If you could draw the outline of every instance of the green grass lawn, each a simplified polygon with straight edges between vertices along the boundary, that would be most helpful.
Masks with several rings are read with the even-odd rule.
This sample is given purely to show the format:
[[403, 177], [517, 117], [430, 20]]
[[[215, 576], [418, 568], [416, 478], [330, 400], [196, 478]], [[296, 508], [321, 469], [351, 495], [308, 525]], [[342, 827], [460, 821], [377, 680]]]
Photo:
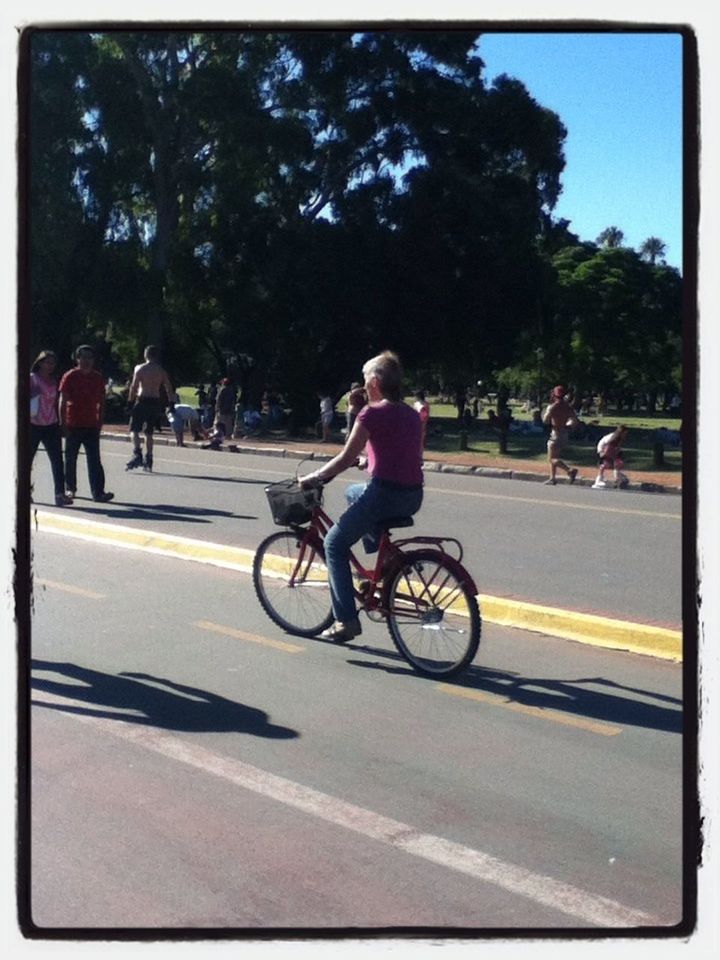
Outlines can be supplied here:
[[[643, 412], [618, 415], [611, 410], [603, 417], [588, 417], [585, 422], [600, 426], [605, 433], [624, 423], [630, 432], [623, 450], [627, 473], [631, 474], [633, 470], [646, 471], [680, 472], [682, 468], [682, 451], [666, 446], [664, 452], [665, 465], [657, 468], [653, 462], [654, 430], [662, 427], [677, 430], [680, 424], [679, 420], [662, 415], [651, 416]], [[479, 420], [473, 422], [467, 433], [467, 451], [489, 459], [530, 460], [541, 464], [547, 462], [546, 437], [508, 433], [507, 454], [500, 454], [497, 434], [488, 425], [487, 410], [495, 407], [483, 403]], [[455, 406], [434, 401], [430, 396], [431, 417], [426, 448], [429, 453], [452, 453], [460, 450], [461, 438]], [[578, 441], [569, 445], [563, 453], [568, 463], [585, 468], [594, 468], [597, 463], [596, 444], [584, 441]], [[180, 386], [177, 391], [181, 402], [196, 406], [197, 400], [194, 386]], [[510, 405], [514, 419], [524, 421], [532, 420], [531, 414], [523, 412], [520, 403]], [[344, 397], [337, 405], [337, 413], [345, 414], [346, 405]], [[407, 402], [412, 403], [412, 397], [407, 397]]]
[[[682, 451], [665, 446], [664, 455], [665, 465], [656, 468], [653, 461], [654, 430], [663, 427], [674, 430], [679, 429], [680, 421], [661, 415], [653, 417], [644, 412], [618, 415], [613, 411], [603, 417], [591, 416], [583, 420], [589, 425], [598, 426], [608, 433], [618, 425], [625, 424], [630, 430], [623, 451], [627, 470], [678, 472], [682, 469]], [[467, 432], [467, 450], [492, 459], [511, 459], [547, 462], [546, 436], [525, 435], [509, 432], [507, 440], [507, 454], [500, 455], [497, 434], [488, 427], [487, 419], [488, 405], [483, 405], [479, 420], [474, 421]], [[427, 446], [429, 452], [449, 453], [460, 449], [460, 428], [455, 407], [449, 404], [433, 403], [431, 399], [431, 415]], [[577, 441], [568, 445], [563, 454], [568, 462], [581, 467], [595, 467], [597, 463], [596, 444], [588, 441]], [[533, 415], [510, 403], [513, 419], [521, 421], [530, 421]]]

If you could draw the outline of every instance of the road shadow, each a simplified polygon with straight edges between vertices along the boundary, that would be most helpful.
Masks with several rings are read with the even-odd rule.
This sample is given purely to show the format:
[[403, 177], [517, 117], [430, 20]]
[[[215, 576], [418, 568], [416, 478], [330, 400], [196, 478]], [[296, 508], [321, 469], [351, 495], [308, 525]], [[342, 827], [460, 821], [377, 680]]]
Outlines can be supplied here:
[[50, 703], [31, 698], [32, 705], [62, 712], [112, 720], [186, 733], [219, 732], [233, 732], [274, 739], [298, 738], [298, 732], [290, 728], [271, 723], [266, 712], [206, 691], [143, 673], [108, 674], [69, 663], [32, 660], [31, 670], [52, 672], [68, 679], [69, 683], [33, 675], [31, 682], [32, 692], [41, 691], [83, 702], [88, 705]]
[[522, 675], [515, 672], [486, 668], [474, 663], [462, 674], [445, 680], [441, 677], [426, 677], [414, 671], [398, 652], [355, 644], [348, 648], [381, 656], [377, 661], [348, 659], [348, 664], [367, 669], [378, 669], [390, 673], [411, 675], [422, 681], [450, 683], [457, 687], [481, 692], [501, 698], [506, 702], [624, 726], [631, 726], [678, 734], [683, 732], [682, 699], [620, 684], [602, 677], [584, 677], [563, 679]]
[[[122, 520], [181, 521], [189, 523], [199, 523], [206, 524], [211, 523], [213, 518], [219, 517], [229, 519], [258, 520], [257, 515], [242, 515], [230, 511], [220, 510], [204, 507], [188, 507], [166, 504], [156, 504], [140, 505], [123, 501], [113, 500], [107, 507], [101, 506], [88, 506], [77, 504], [78, 500], [85, 499], [76, 497], [75, 502], [80, 512], [101, 515], [115, 519]], [[88, 504], [95, 503], [88, 498]], [[72, 506], [68, 511], [68, 515], [72, 510]]]
[[277, 481], [271, 480], [248, 479], [231, 477], [215, 476], [209, 476], [193, 474], [185, 474], [169, 473], [163, 471], [161, 476], [186, 480], [198, 480], [208, 482], [214, 482], [266, 486]]

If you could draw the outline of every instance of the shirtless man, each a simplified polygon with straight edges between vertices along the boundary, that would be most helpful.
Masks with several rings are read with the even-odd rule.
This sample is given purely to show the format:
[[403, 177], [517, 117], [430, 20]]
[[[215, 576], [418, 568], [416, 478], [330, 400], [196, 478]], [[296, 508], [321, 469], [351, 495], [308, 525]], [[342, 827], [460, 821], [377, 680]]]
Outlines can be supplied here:
[[566, 390], [561, 386], [556, 386], [551, 393], [551, 401], [546, 408], [542, 416], [543, 423], [551, 426], [551, 432], [547, 443], [548, 457], [551, 469], [551, 474], [546, 484], [556, 485], [556, 472], [558, 466], [567, 472], [571, 485], [575, 481], [578, 472], [577, 468], [569, 468], [560, 457], [561, 450], [567, 445], [569, 434], [569, 428], [576, 426], [578, 422], [574, 411], [570, 404], [564, 399]]
[[[135, 367], [128, 398], [132, 408], [129, 427], [134, 447], [133, 457], [126, 465], [127, 471], [143, 465], [144, 471], [151, 471], [153, 464], [153, 430], [163, 412], [163, 404], [160, 393], [163, 386], [169, 398], [175, 395], [166, 371], [158, 362], [159, 350], [156, 346], [147, 346], [144, 352], [145, 362]], [[146, 455], [143, 463], [140, 432], [144, 429], [146, 441]]]

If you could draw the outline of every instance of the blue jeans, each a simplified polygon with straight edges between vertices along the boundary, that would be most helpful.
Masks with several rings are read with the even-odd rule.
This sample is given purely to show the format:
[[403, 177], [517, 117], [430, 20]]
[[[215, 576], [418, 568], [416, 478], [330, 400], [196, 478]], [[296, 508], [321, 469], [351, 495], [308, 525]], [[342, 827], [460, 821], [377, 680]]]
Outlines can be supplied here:
[[422, 503], [423, 491], [421, 486], [408, 488], [385, 486], [382, 481], [372, 479], [368, 484], [350, 484], [345, 493], [349, 506], [329, 532], [325, 540], [325, 553], [328, 570], [333, 612], [336, 620], [345, 623], [357, 618], [349, 556], [351, 547], [362, 537], [367, 552], [377, 552], [381, 530], [377, 522], [393, 517], [410, 516], [418, 511]]

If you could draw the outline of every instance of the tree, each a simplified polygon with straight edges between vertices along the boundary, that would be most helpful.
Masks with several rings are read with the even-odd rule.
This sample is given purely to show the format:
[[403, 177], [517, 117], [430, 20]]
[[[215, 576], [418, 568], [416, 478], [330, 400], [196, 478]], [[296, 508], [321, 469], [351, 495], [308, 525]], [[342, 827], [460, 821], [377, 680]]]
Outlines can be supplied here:
[[621, 247], [624, 239], [624, 232], [615, 226], [610, 226], [602, 231], [598, 237], [596, 242], [601, 246], [613, 249]]
[[641, 258], [648, 261], [651, 265], [655, 265], [656, 261], [660, 260], [664, 261], [666, 250], [666, 246], [664, 242], [658, 238], [654, 237], [649, 237], [640, 246], [639, 251]]
[[[66, 164], [53, 166], [54, 192], [63, 198], [88, 248], [75, 308], [131, 363], [144, 342], [163, 340], [175, 378], [238, 362], [258, 379], [273, 377], [281, 390], [285, 382], [299, 407], [313, 380], [331, 370], [339, 389], [354, 377], [367, 354], [391, 345], [410, 361], [481, 374], [514, 357], [518, 337], [544, 295], [543, 251], [536, 240], [558, 197], [565, 130], [556, 115], [540, 107], [521, 84], [506, 77], [486, 88], [473, 32], [392, 30], [370, 32], [336, 31], [260, 32], [113, 31], [106, 34], [77, 34], [79, 53], [65, 69], [63, 113], [57, 118]], [[37, 32], [38, 57], [62, 58], [69, 33]], [[61, 243], [51, 217], [37, 215], [32, 235], [38, 250], [48, 234]], [[32, 161], [42, 168], [54, 146], [38, 139]], [[52, 93], [38, 70], [38, 96], [50, 100]]]
[[28, 181], [29, 190], [27, 210], [28, 239], [26, 283], [32, 321], [31, 352], [50, 347], [57, 352], [62, 365], [71, 365], [72, 349], [85, 331], [83, 298], [88, 267], [88, 225], [84, 215], [76, 177], [77, 165], [75, 150], [87, 137], [77, 105], [76, 83], [86, 64], [88, 44], [83, 38], [50, 35], [41, 42], [34, 36], [26, 41], [30, 98], [29, 123], [27, 133], [29, 146]]

